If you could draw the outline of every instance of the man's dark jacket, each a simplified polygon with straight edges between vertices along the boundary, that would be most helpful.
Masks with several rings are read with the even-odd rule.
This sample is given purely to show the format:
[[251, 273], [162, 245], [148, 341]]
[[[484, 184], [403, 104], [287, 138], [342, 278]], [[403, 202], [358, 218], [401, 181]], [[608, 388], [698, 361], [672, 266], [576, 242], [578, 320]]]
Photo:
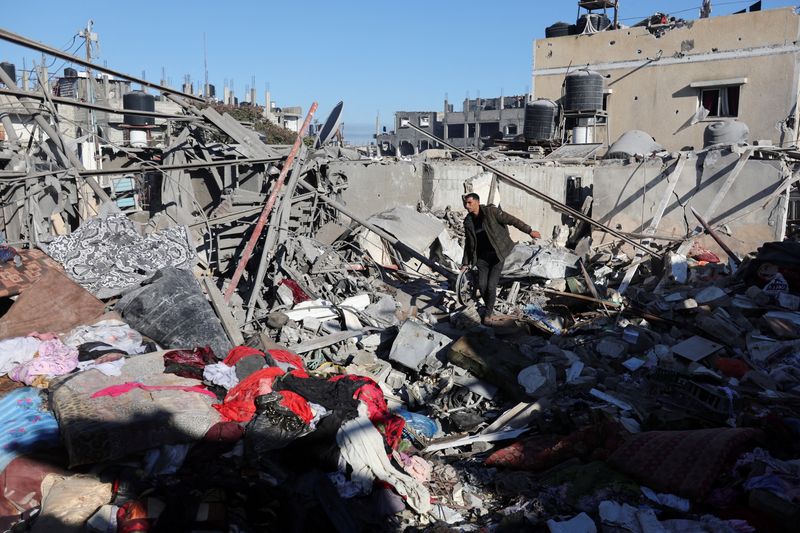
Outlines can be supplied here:
[[[507, 226], [510, 225], [527, 234], [531, 234], [532, 228], [517, 218], [504, 212], [498, 207], [491, 205], [480, 205], [480, 212], [483, 216], [483, 223], [487, 236], [499, 259], [503, 262], [515, 245], [509, 234]], [[466, 239], [462, 266], [474, 266], [477, 262], [477, 239], [472, 215], [468, 213], [464, 220], [464, 226]]]

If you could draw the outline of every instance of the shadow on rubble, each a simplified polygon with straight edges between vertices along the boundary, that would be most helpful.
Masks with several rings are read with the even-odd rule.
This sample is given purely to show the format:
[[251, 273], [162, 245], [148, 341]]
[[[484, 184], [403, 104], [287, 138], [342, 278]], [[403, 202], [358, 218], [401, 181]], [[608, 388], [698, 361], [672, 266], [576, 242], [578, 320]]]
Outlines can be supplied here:
[[[36, 452], [14, 459], [25, 461], [23, 474], [14, 477], [10, 467], [2, 476], [6, 498], [0, 505], [0, 525], [6, 529], [19, 519], [19, 506], [29, 509], [20, 516], [28, 520], [13, 527], [12, 531], [52, 531], [83, 530], [83, 524], [102, 505], [109, 503], [120, 507], [118, 528], [100, 530], [129, 531], [137, 523], [136, 531], [272, 531], [305, 532], [398, 531], [399, 526], [381, 499], [382, 489], [376, 484], [371, 495], [343, 500], [326, 473], [337, 471], [338, 451], [336, 433], [342, 421], [332, 415], [322, 419], [315, 431], [292, 442], [286, 447], [257, 455], [253, 450], [266, 447], [258, 435], [243, 435], [237, 423], [216, 423], [201, 440], [173, 428], [170, 423], [173, 413], [158, 411], [145, 415], [133, 416], [124, 421], [99, 425], [96, 421], [74, 417], [67, 424], [92, 423], [97, 431], [74, 440], [70, 449], [60, 448]], [[142, 430], [150, 433], [154, 447], [149, 453], [143, 450], [125, 456], [68, 468], [69, 461], [85, 455], [95, 456], [122, 444], [140, 439]], [[40, 482], [50, 474], [75, 479], [94, 479], [94, 490], [72, 490], [68, 484], [56, 491], [57, 484], [45, 495], [40, 514], [30, 509], [41, 499]], [[20, 483], [21, 476], [36, 494], [22, 506], [8, 498], [12, 483]], [[170, 446], [192, 443], [183, 463], [172, 451]]]

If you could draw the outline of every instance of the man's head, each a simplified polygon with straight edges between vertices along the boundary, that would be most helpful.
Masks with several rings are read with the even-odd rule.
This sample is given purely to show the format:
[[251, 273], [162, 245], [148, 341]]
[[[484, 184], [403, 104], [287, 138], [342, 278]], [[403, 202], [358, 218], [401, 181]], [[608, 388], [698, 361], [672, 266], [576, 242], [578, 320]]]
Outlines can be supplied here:
[[463, 196], [463, 200], [465, 209], [467, 210], [469, 214], [476, 216], [479, 214], [480, 206], [480, 198], [478, 194], [474, 193], [469, 193]]

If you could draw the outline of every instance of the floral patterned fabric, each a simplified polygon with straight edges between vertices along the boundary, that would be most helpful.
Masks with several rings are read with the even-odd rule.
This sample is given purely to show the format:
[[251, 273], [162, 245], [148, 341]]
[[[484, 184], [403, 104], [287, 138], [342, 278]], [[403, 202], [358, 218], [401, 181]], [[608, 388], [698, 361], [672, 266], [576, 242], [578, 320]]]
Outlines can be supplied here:
[[196, 262], [196, 254], [185, 227], [174, 227], [143, 237], [137, 232], [133, 223], [123, 214], [117, 213], [104, 217], [91, 218], [72, 234], [58, 237], [47, 246], [47, 253], [64, 266], [68, 275], [97, 297], [103, 299], [119, 295], [126, 289], [138, 285], [161, 269], [170, 266], [190, 270]]

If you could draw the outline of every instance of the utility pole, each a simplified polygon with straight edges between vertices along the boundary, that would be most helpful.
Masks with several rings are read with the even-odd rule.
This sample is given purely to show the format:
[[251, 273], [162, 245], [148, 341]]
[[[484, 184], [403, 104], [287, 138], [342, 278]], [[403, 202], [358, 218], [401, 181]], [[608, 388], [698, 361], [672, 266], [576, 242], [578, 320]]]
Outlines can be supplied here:
[[[92, 162], [84, 161], [84, 167], [88, 170], [93, 170], [98, 168], [98, 162], [97, 151], [98, 145], [96, 135], [97, 126], [94, 111], [88, 109], [89, 123], [89, 145]], [[79, 32], [79, 36], [85, 39], [85, 48], [86, 62], [91, 64], [92, 58], [92, 43], [98, 41], [98, 35], [92, 31], [93, 24], [93, 20], [89, 18], [86, 28]], [[95, 103], [93, 72], [87, 65], [86, 71], [87, 75], [87, 100], [90, 105]]]
[[204, 31], [203, 36], [203, 42], [204, 64], [204, 72], [205, 76], [204, 83], [203, 97], [207, 100], [209, 96], [208, 92], [209, 92], [208, 72], [207, 63], [207, 49], [206, 34]]

